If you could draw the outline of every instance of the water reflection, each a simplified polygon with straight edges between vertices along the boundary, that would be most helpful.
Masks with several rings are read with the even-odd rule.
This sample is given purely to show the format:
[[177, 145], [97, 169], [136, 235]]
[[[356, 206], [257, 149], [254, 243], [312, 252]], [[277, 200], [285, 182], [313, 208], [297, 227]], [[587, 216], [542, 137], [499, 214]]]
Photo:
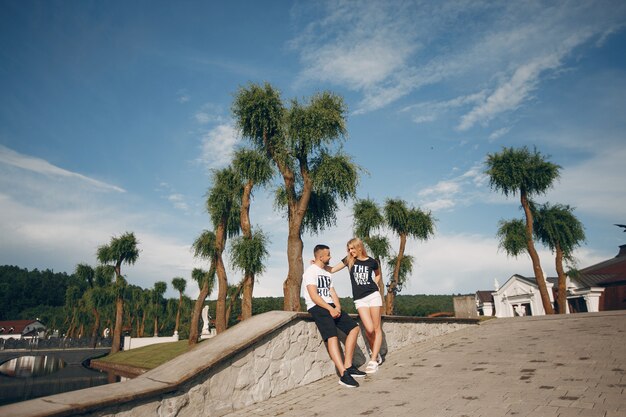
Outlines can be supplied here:
[[51, 374], [65, 367], [66, 363], [62, 360], [53, 356], [24, 356], [12, 359], [0, 365], [0, 373], [8, 376], [21, 378], [42, 376]]
[[30, 399], [112, 383], [120, 382], [120, 376], [109, 372], [101, 372], [90, 368], [76, 360], [82, 354], [77, 351], [63, 353], [70, 358], [63, 357], [67, 362], [62, 360], [54, 355], [24, 356], [8, 360], [0, 365], [0, 406]]

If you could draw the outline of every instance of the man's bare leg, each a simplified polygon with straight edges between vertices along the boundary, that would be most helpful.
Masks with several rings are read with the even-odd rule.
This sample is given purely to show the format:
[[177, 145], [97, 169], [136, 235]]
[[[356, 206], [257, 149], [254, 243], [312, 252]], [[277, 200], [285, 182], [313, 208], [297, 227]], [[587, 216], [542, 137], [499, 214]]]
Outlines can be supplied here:
[[[339, 344], [338, 337], [335, 336], [328, 339], [326, 343], [328, 352], [331, 359], [339, 372], [339, 375], [342, 376], [346, 368], [342, 360], [341, 352]], [[348, 345], [346, 341], [346, 351]]]
[[344, 359], [344, 367], [349, 368], [352, 364], [353, 357], [360, 328], [357, 326], [350, 331], [346, 338], [345, 346]]

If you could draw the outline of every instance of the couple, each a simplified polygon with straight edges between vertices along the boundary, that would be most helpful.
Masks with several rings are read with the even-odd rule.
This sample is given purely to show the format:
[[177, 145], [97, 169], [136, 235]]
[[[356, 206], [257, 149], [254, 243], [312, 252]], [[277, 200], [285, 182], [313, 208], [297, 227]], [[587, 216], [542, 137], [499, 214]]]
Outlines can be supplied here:
[[[348, 254], [340, 263], [331, 268], [328, 264], [331, 258], [329, 246], [317, 245], [314, 249], [314, 261], [303, 274], [304, 297], [306, 302], [307, 309], [313, 318], [327, 347], [330, 356], [340, 374], [340, 384], [349, 387], [359, 387], [353, 377], [364, 377], [366, 373], [375, 373], [382, 360], [380, 353], [382, 342], [381, 313], [382, 299], [379, 292], [380, 270], [376, 261], [368, 256], [361, 240], [354, 238], [349, 241], [347, 246]], [[357, 323], [341, 309], [340, 302], [333, 285], [331, 274], [344, 268], [349, 267], [355, 305], [366, 332], [366, 337], [370, 347], [371, 357], [364, 373], [351, 364], [359, 331]], [[337, 328], [346, 334], [345, 355], [342, 361], [338, 338]]]

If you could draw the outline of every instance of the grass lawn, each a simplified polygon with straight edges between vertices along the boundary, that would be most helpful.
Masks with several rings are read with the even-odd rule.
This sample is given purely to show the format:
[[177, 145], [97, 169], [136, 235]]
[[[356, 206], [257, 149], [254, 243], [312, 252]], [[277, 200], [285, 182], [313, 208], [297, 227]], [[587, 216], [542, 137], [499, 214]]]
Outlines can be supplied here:
[[161, 343], [120, 352], [97, 359], [104, 362], [128, 365], [146, 369], [152, 369], [164, 363], [189, 350], [188, 340], [184, 339], [177, 342]]

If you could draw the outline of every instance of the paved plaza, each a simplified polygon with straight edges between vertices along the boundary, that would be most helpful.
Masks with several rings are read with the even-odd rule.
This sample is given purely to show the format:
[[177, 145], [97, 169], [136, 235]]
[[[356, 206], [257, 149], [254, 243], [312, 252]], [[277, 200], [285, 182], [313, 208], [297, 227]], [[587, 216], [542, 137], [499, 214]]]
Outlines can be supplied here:
[[626, 310], [561, 316], [523, 317], [490, 320], [482, 324], [389, 353], [378, 373], [359, 379], [361, 386], [353, 390], [338, 385], [336, 377], [329, 377], [238, 411], [229, 416], [409, 416], [442, 417], [561, 416], [626, 417]]

